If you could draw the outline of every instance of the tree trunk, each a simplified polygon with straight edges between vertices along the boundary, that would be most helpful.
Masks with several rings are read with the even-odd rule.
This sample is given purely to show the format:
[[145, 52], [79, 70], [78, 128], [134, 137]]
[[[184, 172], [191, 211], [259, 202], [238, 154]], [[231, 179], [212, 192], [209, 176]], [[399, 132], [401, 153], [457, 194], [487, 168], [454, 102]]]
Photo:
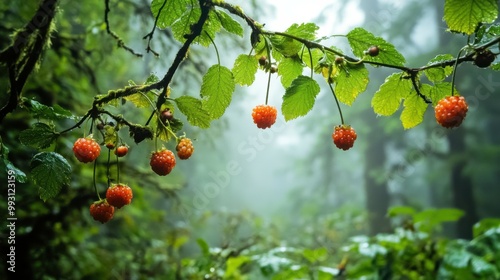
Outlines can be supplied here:
[[[366, 207], [368, 214], [369, 232], [371, 236], [381, 232], [387, 232], [391, 231], [390, 222], [386, 215], [389, 206], [390, 198], [388, 189], [387, 180], [379, 180], [376, 176], [373, 171], [379, 169], [386, 161], [386, 156], [384, 148], [385, 144], [383, 137], [380, 132], [382, 130], [376, 126], [370, 129], [366, 139], [369, 139], [367, 149], [365, 154], [366, 158], [366, 163], [364, 173]], [[377, 18], [380, 9], [378, 0], [363, 0], [360, 5], [365, 14], [365, 26], [369, 26], [375, 29], [380, 29], [380, 18]], [[373, 112], [370, 110], [366, 112], [366, 119], [373, 118]]]
[[391, 230], [390, 222], [386, 215], [390, 202], [390, 198], [387, 184], [387, 180], [379, 180], [373, 171], [379, 169], [383, 166], [386, 160], [386, 155], [384, 149], [385, 144], [383, 138], [378, 129], [372, 129], [367, 139], [371, 139], [367, 148], [366, 155], [366, 164], [364, 174], [365, 187], [366, 205], [369, 217], [369, 232], [371, 236], [381, 232], [390, 232]]
[[[463, 173], [463, 171], [467, 158], [462, 160], [455, 161], [451, 169], [451, 178], [452, 202], [454, 207], [465, 211], [465, 215], [457, 222], [457, 237], [459, 238], [472, 239], [472, 227], [478, 220], [475, 198], [474, 197], [473, 186], [471, 178]], [[460, 155], [465, 153], [465, 135], [464, 128], [460, 128], [447, 135], [450, 146], [450, 155]]]

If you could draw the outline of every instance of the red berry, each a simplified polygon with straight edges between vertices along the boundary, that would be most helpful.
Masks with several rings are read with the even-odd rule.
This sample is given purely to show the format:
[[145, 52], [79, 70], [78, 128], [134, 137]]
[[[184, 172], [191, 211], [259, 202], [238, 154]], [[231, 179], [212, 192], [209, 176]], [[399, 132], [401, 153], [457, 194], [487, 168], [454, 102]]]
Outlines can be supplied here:
[[252, 114], [253, 120], [257, 127], [263, 129], [269, 128], [275, 123], [277, 116], [277, 110], [274, 106], [266, 105], [258, 105], [253, 109]]
[[95, 160], [99, 155], [101, 150], [100, 146], [93, 138], [89, 137], [85, 138], [80, 138], [76, 140], [74, 144], [73, 149], [74, 154], [79, 161], [85, 163], [91, 162]]
[[102, 200], [100, 201], [94, 202], [90, 207], [90, 213], [94, 220], [98, 221], [102, 223], [105, 223], [112, 219], [114, 214], [114, 207], [109, 204], [106, 200]]
[[106, 194], [106, 199], [109, 204], [117, 208], [120, 208], [131, 203], [133, 196], [133, 195], [132, 191], [130, 187], [124, 184], [114, 184], [108, 188]]
[[106, 143], [105, 145], [107, 148], [111, 150], [115, 148], [115, 144], [110, 142], [111, 143]]
[[122, 146], [118, 146], [115, 150], [114, 152], [118, 157], [122, 157], [124, 156], [128, 153], [128, 149], [130, 149], [126, 146], [124, 145], [120, 145]]
[[371, 56], [374, 57], [378, 55], [380, 50], [378, 46], [372, 46], [368, 49], [367, 53]]
[[194, 146], [193, 148], [192, 141], [188, 138], [182, 138], [179, 142], [176, 147], [177, 154], [180, 159], [183, 160], [187, 159], [192, 155], [194, 151]]
[[151, 157], [150, 164], [151, 167], [154, 172], [161, 176], [164, 176], [169, 174], [175, 166], [176, 163], [175, 156], [172, 151], [168, 150], [164, 148], [164, 149], [161, 150], [153, 153]]
[[347, 150], [353, 147], [355, 141], [357, 137], [357, 135], [355, 131], [351, 126], [345, 125], [340, 125], [335, 127], [335, 130], [332, 136], [333, 141], [337, 148], [344, 150]]
[[468, 106], [464, 97], [454, 95], [456, 96], [449, 96], [444, 98], [439, 101], [435, 108], [435, 116], [438, 123], [442, 126], [446, 128], [458, 127], [463, 121], [466, 116], [468, 110]]

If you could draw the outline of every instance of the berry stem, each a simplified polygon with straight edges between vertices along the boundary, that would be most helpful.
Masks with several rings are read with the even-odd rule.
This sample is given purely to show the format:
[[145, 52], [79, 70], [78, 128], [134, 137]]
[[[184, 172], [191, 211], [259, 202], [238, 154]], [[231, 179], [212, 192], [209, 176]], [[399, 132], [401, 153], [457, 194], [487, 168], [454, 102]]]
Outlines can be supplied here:
[[155, 151], [156, 151], [158, 150], [157, 146], [158, 147], [157, 141], [158, 143], [158, 138], [157, 131], [155, 131], [154, 136], [154, 141]]
[[107, 184], [109, 187], [110, 183], [110, 163], [111, 151], [112, 150], [108, 149], [108, 153], [107, 166], [107, 175], [106, 173], [107, 179]]
[[265, 105], [269, 104], [268, 103], [269, 93], [270, 87], [271, 75], [272, 75], [271, 71], [269, 71], [268, 78], [267, 88], [266, 92]]
[[170, 123], [166, 128], [168, 133], [169, 133], [175, 138], [176, 142], [178, 141], [178, 137], [177, 136], [171, 129]]
[[117, 183], [120, 183], [120, 170], [119, 161], [119, 157], [116, 153], [116, 157], [117, 173]]
[[63, 134], [68, 132], [72, 130], [77, 127], [80, 127], [86, 119], [90, 116], [93, 109], [92, 109], [88, 111], [76, 124], [71, 127], [64, 130], [60, 132], [59, 133], [59, 134]]
[[311, 75], [310, 73], [311, 79], [313, 79], [314, 70], [313, 61], [311, 49], [308, 46], [307, 48], [309, 53], [311, 66]]
[[93, 181], [94, 189], [97, 195], [99, 201], [100, 200], [101, 200], [100, 194], [99, 193], [97, 189], [96, 180], [96, 174], [97, 160], [98, 162], [97, 158], [94, 162], [93, 175]]
[[141, 92], [141, 94], [148, 102], [153, 109], [153, 112], [152, 113], [148, 119], [145, 125], [147, 126], [151, 120], [152, 118], [158, 110], [150, 99], [147, 95]]
[[156, 113], [158, 111], [156, 108], [155, 111], [154, 109], [152, 113], [145, 124], [146, 126], [149, 125], [149, 124], [153, 117]]
[[92, 117], [91, 120], [91, 124], [89, 132], [89, 135], [93, 134], [92, 133], [95, 119]]
[[451, 96], [455, 95], [454, 94], [455, 82], [456, 72], [457, 72], [456, 70], [458, 66], [459, 59], [461, 54], [464, 50], [464, 48], [462, 48], [459, 52], [456, 59], [454, 64], [451, 86]]
[[346, 59], [343, 60], [346, 61], [348, 64], [355, 65], [361, 64], [365, 62], [366, 55], [365, 54], [362, 58], [356, 61], [353, 61]]
[[207, 31], [205, 31], [206, 36], [207, 35], [214, 47], [216, 52], [218, 62], [219, 66], [221, 64], [220, 59], [220, 57], [218, 49], [214, 41]]
[[341, 120], [341, 124], [344, 125], [344, 120], [342, 112], [340, 106], [338, 99], [336, 96], [336, 95], [332, 86], [329, 82], [328, 84], [331, 90], [337, 105], [339, 112]]
[[[269, 104], [268, 103], [269, 94], [270, 86], [271, 76], [272, 74], [270, 70], [268, 76], [268, 81], [267, 85], [266, 94], [265, 105]], [[269, 45], [269, 40], [266, 36], [265, 38], [265, 45], [267, 52], [269, 63], [270, 66], [271, 64], [271, 51]]]

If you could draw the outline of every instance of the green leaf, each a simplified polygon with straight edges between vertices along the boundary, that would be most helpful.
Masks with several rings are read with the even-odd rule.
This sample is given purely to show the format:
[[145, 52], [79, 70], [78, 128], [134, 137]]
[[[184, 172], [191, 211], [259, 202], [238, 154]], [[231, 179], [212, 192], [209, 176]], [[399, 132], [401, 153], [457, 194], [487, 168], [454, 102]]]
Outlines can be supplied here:
[[340, 102], [344, 103], [348, 105], [352, 105], [352, 104], [360, 93], [364, 92], [369, 82], [369, 73], [364, 65], [347, 65], [340, 69], [339, 73], [335, 76], [334, 80], [336, 84], [335, 89], [335, 93]]
[[159, 77], [154, 74], [150, 74], [150, 75], [147, 79], [145, 83], [145, 85], [148, 85], [156, 83], [160, 81]]
[[248, 262], [251, 260], [248, 256], [238, 256], [236, 257], [230, 257], [226, 262], [226, 269], [224, 277], [228, 277], [237, 276], [239, 267]]
[[236, 58], [232, 71], [234, 75], [234, 79], [236, 84], [249, 86], [253, 83], [255, 79], [255, 75], [258, 69], [258, 60], [254, 56], [241, 54]]
[[[220, 31], [222, 27], [221, 23], [218, 19], [214, 11], [216, 10], [211, 10], [209, 13], [208, 18], [204, 25], [203, 24], [203, 29], [200, 35], [196, 38], [194, 42], [198, 43], [203, 46], [209, 46], [212, 42], [213, 41], [209, 38], [215, 39], [216, 33]], [[197, 22], [199, 18], [199, 16], [198, 15]], [[201, 11], [200, 14], [201, 16]]]
[[[184, 124], [178, 119], [174, 117], [167, 122], [163, 123], [159, 115], [156, 119], [156, 134], [159, 139], [166, 142], [170, 141], [174, 137], [173, 133], [179, 132], [182, 128]], [[169, 110], [173, 114], [175, 114], [175, 108], [173, 103], [167, 100], [161, 107], [161, 111], [165, 110]]]
[[419, 221], [421, 219], [419, 218], [427, 219], [431, 218], [430, 219], [435, 221], [450, 222], [456, 221], [458, 220], [465, 214], [463, 210], [452, 208], [443, 208], [439, 209], [428, 209], [423, 211], [419, 213], [415, 216], [415, 221]]
[[425, 232], [431, 231], [437, 226], [445, 222], [453, 222], [459, 219], [465, 214], [463, 210], [452, 208], [444, 208], [440, 209], [428, 209], [418, 213], [414, 215], [414, 222], [419, 224], [420, 229]]
[[404, 108], [401, 114], [400, 118], [404, 129], [409, 129], [415, 127], [423, 121], [425, 112], [428, 106], [428, 105], [423, 98], [419, 96], [415, 93], [407, 97], [404, 102]]
[[[270, 37], [272, 44], [277, 52], [281, 53], [285, 57], [290, 57], [298, 54], [302, 48], [303, 44], [298, 41], [288, 37], [277, 35]], [[316, 24], [312, 23], [307, 23], [305, 24], [294, 24], [287, 29], [285, 33], [304, 39], [309, 40], [315, 40], [316, 32], [319, 28]]]
[[376, 267], [372, 259], [362, 259], [353, 266], [349, 268], [349, 277], [353, 279], [378, 279], [379, 275]]
[[326, 260], [328, 252], [326, 248], [311, 249], [307, 249], [307, 248], [303, 250], [302, 255], [311, 263], [321, 262]]
[[298, 57], [295, 56], [290, 58], [285, 58], [279, 63], [278, 68], [278, 75], [281, 76], [281, 81], [282, 85], [286, 88], [290, 86], [293, 80], [297, 78], [298, 76], [302, 74], [304, 66], [301, 61]]
[[[437, 83], [433, 86], [429, 87], [428, 85], [424, 85], [421, 90], [423, 94], [431, 99], [433, 103], [432, 102], [433, 106], [436, 106], [439, 101], [440, 100], [445, 97], [451, 95], [451, 83], [447, 82], [443, 82], [441, 83]], [[458, 94], [458, 92], [455, 88], [455, 94]]]
[[[10, 176], [14, 175], [17, 182], [24, 183], [26, 183], [27, 179], [27, 177], [25, 173], [21, 170], [14, 166], [8, 159], [9, 150], [7, 146], [0, 142], [0, 151], [1, 159], [0, 163], [4, 166], [2, 166], [5, 171], [5, 173], [9, 175]], [[0, 140], [1, 142], [1, 137]]]
[[470, 265], [475, 275], [482, 276], [480, 277], [487, 280], [487, 276], [490, 276], [490, 279], [499, 279], [497, 278], [491, 278], [498, 273], [498, 269], [493, 265], [481, 258], [474, 255], [471, 259]]
[[388, 216], [391, 217], [393, 217], [401, 215], [408, 215], [413, 216], [416, 212], [416, 210], [414, 208], [406, 206], [395, 206], [388, 209]]
[[69, 119], [74, 118], [73, 114], [69, 111], [64, 109], [57, 104], [51, 107], [42, 104], [34, 100], [23, 98], [23, 105], [33, 114], [35, 118], [39, 118], [51, 120]]
[[52, 104], [52, 110], [54, 114], [54, 117], [58, 119], [62, 119], [67, 118], [72, 119], [76, 117], [72, 114], [72, 112], [63, 108], [59, 105], [58, 104], [54, 104], [53, 106]]
[[464, 247], [463, 241], [457, 240], [448, 244], [446, 249], [446, 253], [443, 259], [443, 262], [450, 267], [459, 269], [467, 267], [470, 260], [473, 255], [466, 251]]
[[156, 98], [155, 94], [151, 91], [146, 93], [141, 92], [137, 93], [124, 97], [124, 99], [130, 102], [136, 106], [138, 108], [146, 108], [151, 106], [151, 104], [155, 104], [151, 101]]
[[[172, 30], [174, 38], [180, 42], [185, 42], [186, 40], [185, 35], [191, 33], [191, 26], [196, 23], [199, 19], [201, 15], [201, 10], [198, 6], [187, 10], [182, 15], [179, 20], [178, 20], [172, 24]], [[206, 47], [209, 46], [212, 42], [210, 38], [215, 38], [215, 34], [222, 28], [221, 23], [215, 16], [214, 12], [210, 12], [207, 20], [203, 27], [201, 34], [196, 38], [194, 42]]]
[[230, 16], [226, 13], [222, 11], [216, 10], [215, 13], [216, 13], [216, 17], [220, 22], [222, 26], [225, 30], [229, 32], [237, 35], [241, 37], [243, 36], [243, 29], [240, 23], [236, 21]]
[[386, 255], [388, 250], [384, 247], [378, 244], [370, 244], [367, 246], [359, 246], [358, 251], [361, 255], [366, 256], [373, 259], [374, 258], [378, 255]]
[[[443, 81], [444, 79], [453, 73], [453, 67], [451, 66], [447, 66], [445, 67], [437, 67], [428, 69], [424, 71], [428, 79], [434, 83]], [[447, 54], [442, 54], [444, 55], [439, 55], [429, 61], [428, 66], [441, 63], [441, 62], [448, 61], [454, 59], [453, 55]]]
[[[360, 58], [365, 56], [365, 60], [401, 66], [405, 65], [405, 59], [401, 53], [399, 53], [393, 45], [387, 42], [381, 37], [376, 37], [371, 33], [360, 27], [354, 29], [347, 34], [348, 41], [354, 54], [355, 55]], [[365, 54], [364, 52], [372, 46], [378, 46], [379, 50], [379, 54], [373, 57]]]
[[35, 123], [32, 128], [25, 130], [20, 133], [19, 138], [21, 144], [38, 149], [43, 149], [49, 147], [52, 143], [52, 142], [56, 140], [59, 134], [54, 132], [54, 127], [41, 122], [39, 123]]
[[308, 279], [309, 271], [309, 267], [300, 265], [292, 265], [292, 266], [285, 268], [279, 268], [279, 271], [270, 279], [275, 280], [280, 280], [301, 279]]
[[[153, 106], [154, 108], [154, 104], [152, 100], [155, 100], [157, 95], [157, 90], [152, 90], [147, 92], [138, 92], [138, 93], [123, 97], [127, 101], [132, 103], [138, 108], [145, 108]], [[150, 74], [150, 76], [145, 80], [144, 86], [153, 84], [159, 82], [160, 79], [154, 74]], [[129, 86], [135, 86], [137, 85], [133, 80], [128, 80]], [[170, 94], [170, 86], [167, 89], [167, 98]]]
[[190, 96], [182, 96], [175, 99], [175, 101], [180, 111], [186, 116], [189, 123], [195, 126], [202, 128], [209, 128], [211, 119], [210, 115], [207, 111], [203, 109], [202, 101]]
[[[319, 66], [319, 61], [326, 55], [319, 49], [312, 49], [310, 53], [307, 49], [303, 49], [303, 51], [301, 51], [300, 56], [303, 62], [306, 66], [310, 68], [314, 67], [315, 72], [319, 72], [321, 68]], [[311, 62], [311, 55], [312, 57], [312, 65]]]
[[187, 9], [187, 5], [191, 2], [187, 0], [178, 0], [174, 1], [162, 0], [153, 0], [151, 4], [151, 10], [154, 17], [156, 18], [161, 7], [163, 6], [163, 8], [156, 24], [158, 28], [165, 28], [171, 25], [181, 17]]
[[395, 113], [399, 109], [400, 105], [402, 99], [408, 95], [412, 88], [411, 80], [407, 79], [403, 79], [401, 73], [394, 73], [386, 79], [374, 96], [371, 103], [375, 113], [385, 116], [389, 116]]
[[483, 25], [481, 25], [479, 29], [476, 31], [474, 43], [479, 45], [487, 43], [492, 40], [493, 40], [500, 35], [500, 24], [494, 24], [489, 26]]
[[316, 39], [316, 32], [319, 28], [316, 24], [312, 23], [303, 23], [299, 25], [300, 24], [293, 23], [285, 32], [285, 33], [304, 39], [309, 40], [311, 41]]
[[315, 102], [315, 98], [320, 91], [320, 88], [316, 81], [306, 76], [301, 75], [296, 78], [292, 83], [289, 88], [287, 88], [284, 97], [283, 95], [282, 112], [286, 121], [288, 121], [307, 114], [312, 108]]
[[444, 18], [451, 31], [460, 32], [469, 35], [473, 34], [480, 23], [491, 23], [498, 17], [498, 4], [496, 0], [446, 0], [444, 7]]
[[339, 270], [340, 269], [321, 266], [319, 267], [318, 268], [318, 280], [328, 280], [335, 279], [335, 277], [339, 275]]
[[203, 108], [208, 111], [212, 119], [217, 119], [221, 117], [230, 103], [232, 98], [232, 94], [235, 88], [235, 82], [232, 74], [230, 70], [223, 66], [218, 65], [214, 65], [209, 68], [202, 81], [201, 91], [201, 95], [203, 99]]
[[30, 175], [33, 183], [39, 187], [39, 194], [41, 199], [45, 201], [56, 196], [60, 191], [63, 186], [68, 186], [70, 183], [71, 167], [67, 160], [59, 154], [54, 152], [43, 152], [35, 155], [31, 161], [31, 173]]
[[272, 50], [272, 55], [274, 59], [278, 62], [285, 57], [291, 57], [297, 55], [301, 48], [301, 45], [297, 42], [289, 38], [275, 35], [277, 36], [270, 36], [269, 39], [270, 44], [271, 42]]
[[[197, 22], [201, 14], [201, 10], [198, 8], [191, 8], [193, 9], [186, 10], [179, 19], [172, 24], [172, 31], [174, 38], [180, 42], [186, 42], [184, 35], [191, 33], [191, 26]], [[177, 2], [175, 1], [167, 1], [170, 2]]]
[[494, 64], [490, 67], [491, 69], [496, 71], [500, 71], [500, 63], [496, 63]]
[[203, 255], [205, 256], [209, 256], [210, 252], [210, 248], [206, 241], [200, 238], [199, 238], [196, 240], [201, 250]]
[[[157, 122], [157, 135], [159, 139], [166, 142], [170, 141], [172, 139], [174, 135], [162, 124], [158, 121]], [[168, 121], [169, 127], [170, 129], [174, 134], [182, 130], [183, 126], [183, 124], [180, 120], [176, 118], [172, 118], [172, 119]]]
[[496, 218], [485, 218], [480, 221], [473, 226], [473, 234], [474, 238], [475, 238], [481, 235], [488, 230], [492, 228], [499, 227], [500, 225], [500, 219]]
[[257, 258], [257, 261], [260, 267], [261, 273], [265, 276], [269, 276], [273, 274], [277, 273], [281, 271], [284, 271], [292, 265], [291, 259], [276, 256], [267, 254], [266, 255], [262, 255]]

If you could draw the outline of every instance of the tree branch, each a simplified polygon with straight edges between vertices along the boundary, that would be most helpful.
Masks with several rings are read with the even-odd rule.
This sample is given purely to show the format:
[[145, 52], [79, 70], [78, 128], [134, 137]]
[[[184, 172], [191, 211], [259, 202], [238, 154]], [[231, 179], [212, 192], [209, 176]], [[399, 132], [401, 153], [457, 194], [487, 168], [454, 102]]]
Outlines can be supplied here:
[[108, 16], [110, 11], [111, 11], [109, 7], [109, 0], [105, 0], [105, 16], [104, 14], [106, 29], [107, 33], [111, 35], [117, 42], [118, 46], [124, 49], [134, 55], [138, 57], [143, 57], [143, 54], [135, 52], [132, 48], [128, 47], [122, 39], [114, 32], [110, 29], [110, 26]]
[[[414, 68], [371, 61], [366, 61], [347, 56], [344, 54], [333, 49], [316, 42], [308, 40], [289, 34], [282, 32], [267, 31], [262, 29], [263, 26], [244, 14], [240, 7], [221, 1], [214, 1], [214, 5], [225, 9], [231, 13], [240, 17], [251, 27], [252, 33], [256, 33], [273, 36], [277, 35], [293, 39], [303, 44], [307, 47], [311, 49], [315, 48], [327, 51], [336, 55], [344, 57], [347, 60], [354, 63], [362, 63], [389, 68], [401, 70], [410, 74], [416, 72], [418, 72], [432, 68], [436, 68], [449, 66], [453, 66], [457, 60], [457, 59], [454, 59], [434, 64], [422, 66], [423, 67]], [[483, 50], [500, 42], [500, 37], [498, 37], [480, 46], [475, 47], [475, 51]], [[468, 61], [473, 61], [474, 52], [458, 58], [459, 64]]]
[[172, 64], [163, 78], [156, 83], [148, 85], [143, 85], [129, 86], [122, 89], [109, 91], [105, 96], [97, 96], [94, 101], [94, 106], [98, 106], [118, 98], [129, 96], [136, 93], [145, 92], [156, 89], [164, 89], [158, 97], [156, 104], [157, 109], [159, 110], [166, 100], [167, 89], [175, 73], [187, 54], [190, 46], [197, 37], [201, 34], [204, 24], [208, 18], [208, 15], [212, 4], [206, 0], [198, 0], [201, 10], [201, 15], [197, 22], [191, 26], [191, 33], [184, 36], [187, 39], [177, 53]]
[[[471, 47], [472, 51], [465, 55], [457, 58], [415, 68], [372, 61], [367, 61], [357, 58], [348, 56], [334, 49], [323, 45], [317, 42], [308, 40], [283, 32], [276, 32], [263, 30], [263, 25], [257, 22], [245, 14], [241, 8], [223, 1], [209, 0], [198, 0], [201, 11], [201, 15], [196, 23], [191, 25], [191, 33], [183, 36], [186, 40], [178, 51], [170, 67], [164, 77], [159, 81], [153, 84], [128, 86], [124, 88], [115, 90], [111, 90], [105, 95], [101, 95], [96, 97], [93, 103], [93, 107], [97, 107], [116, 99], [132, 95], [141, 92], [147, 92], [153, 90], [162, 90], [156, 102], [156, 110], [159, 111], [166, 100], [167, 89], [175, 73], [186, 56], [190, 46], [201, 33], [210, 11], [214, 6], [222, 8], [241, 18], [249, 25], [252, 30], [251, 41], [253, 47], [261, 35], [274, 36], [281, 36], [289, 38], [301, 43], [310, 50], [316, 48], [342, 57], [351, 63], [362, 64], [360, 63], [400, 70], [408, 74], [418, 95], [428, 103], [431, 102], [420, 92], [417, 80], [418, 74], [422, 71], [434, 68], [441, 68], [458, 64], [468, 61], [472, 61], [476, 52], [483, 50], [500, 42], [500, 37], [495, 38], [489, 42], [479, 46]], [[149, 39], [147, 51], [152, 51], [150, 48], [150, 43], [153, 37], [159, 17], [168, 0], [164, 0], [155, 19], [155, 24], [152, 30], [142, 39]], [[155, 114], [155, 110], [150, 118]]]
[[12, 44], [7, 48], [0, 52], [0, 63], [6, 63], [9, 72], [10, 86], [8, 93], [10, 95], [7, 103], [4, 107], [0, 109], [0, 124], [6, 115], [16, 109], [24, 86], [29, 76], [35, 67], [41, 56], [44, 47], [49, 37], [50, 29], [52, 21], [55, 15], [55, 11], [59, 0], [43, 0], [35, 14], [32, 18], [15, 36]]
[[198, 0], [201, 10], [201, 14], [198, 20], [195, 24], [191, 26], [191, 33], [184, 36], [186, 40], [181, 48], [179, 49], [173, 62], [163, 79], [158, 82], [162, 87], [164, 91], [159, 95], [156, 106], [159, 111], [161, 107], [166, 100], [167, 89], [177, 69], [188, 53], [189, 47], [193, 42], [201, 33], [204, 25], [208, 18], [209, 12], [211, 8], [211, 4], [210, 1], [204, 0]]

